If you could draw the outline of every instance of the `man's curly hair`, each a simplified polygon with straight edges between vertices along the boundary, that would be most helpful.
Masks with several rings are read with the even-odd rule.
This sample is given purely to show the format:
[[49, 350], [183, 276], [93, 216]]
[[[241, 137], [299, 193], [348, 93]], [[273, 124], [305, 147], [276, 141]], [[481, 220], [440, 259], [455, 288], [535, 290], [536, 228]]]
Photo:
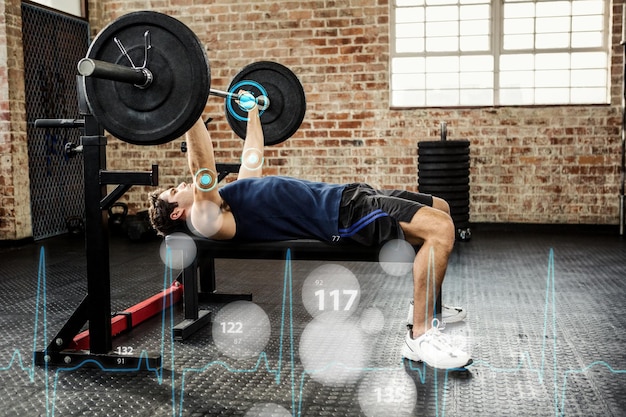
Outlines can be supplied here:
[[186, 225], [183, 220], [174, 220], [170, 218], [172, 212], [178, 205], [178, 203], [170, 203], [158, 197], [164, 191], [160, 189], [149, 193], [149, 218], [153, 228], [157, 231], [158, 235], [165, 236], [177, 231], [181, 231], [185, 229]]

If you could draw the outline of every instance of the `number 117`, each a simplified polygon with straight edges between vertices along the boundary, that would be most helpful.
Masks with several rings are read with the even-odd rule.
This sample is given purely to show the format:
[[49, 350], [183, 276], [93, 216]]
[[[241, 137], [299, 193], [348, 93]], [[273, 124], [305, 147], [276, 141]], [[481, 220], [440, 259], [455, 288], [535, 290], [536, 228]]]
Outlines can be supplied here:
[[[341, 293], [346, 296], [350, 296], [343, 310], [345, 311], [350, 310], [358, 294], [358, 290], [342, 290]], [[340, 295], [340, 290], [332, 290], [327, 294], [332, 298], [333, 306], [333, 311], [340, 311], [339, 301]], [[319, 310], [321, 311], [325, 310], [325, 290], [317, 290], [314, 294], [319, 298]]]

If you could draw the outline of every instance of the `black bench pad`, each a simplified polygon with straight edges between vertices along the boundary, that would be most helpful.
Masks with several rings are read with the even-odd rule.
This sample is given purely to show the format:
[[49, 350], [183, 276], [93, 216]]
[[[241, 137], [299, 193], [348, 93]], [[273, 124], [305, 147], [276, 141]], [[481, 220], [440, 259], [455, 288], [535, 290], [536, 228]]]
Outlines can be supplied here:
[[239, 259], [285, 259], [287, 251], [291, 250], [291, 259], [304, 260], [355, 261], [377, 262], [380, 249], [379, 247], [367, 247], [356, 244], [345, 244], [331, 243], [315, 240], [296, 240], [261, 242], [218, 241], [199, 238], [194, 238], [199, 254], [216, 258]]

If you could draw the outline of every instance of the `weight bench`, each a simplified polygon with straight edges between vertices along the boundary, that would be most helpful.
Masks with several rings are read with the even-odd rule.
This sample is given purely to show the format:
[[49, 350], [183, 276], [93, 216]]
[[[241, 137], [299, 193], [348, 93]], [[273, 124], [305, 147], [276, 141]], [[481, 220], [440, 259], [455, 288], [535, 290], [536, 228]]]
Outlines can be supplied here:
[[[238, 300], [252, 300], [252, 294], [224, 294], [216, 291], [215, 259], [271, 259], [284, 260], [288, 249], [291, 250], [291, 260], [298, 260], [345, 261], [378, 262], [380, 247], [367, 247], [356, 244], [333, 244], [315, 240], [295, 240], [268, 242], [240, 243], [231, 241], [218, 241], [192, 236], [197, 248], [197, 255], [192, 263], [181, 271], [176, 279], [183, 284], [183, 300], [184, 320], [173, 328], [173, 335], [175, 340], [184, 340], [204, 326], [210, 323], [210, 312], [199, 308], [199, 302], [212, 303], [226, 303]], [[166, 244], [172, 247], [177, 247], [176, 239], [182, 239], [186, 238], [175, 234], [165, 237]], [[441, 312], [441, 291], [436, 302], [437, 313]]]

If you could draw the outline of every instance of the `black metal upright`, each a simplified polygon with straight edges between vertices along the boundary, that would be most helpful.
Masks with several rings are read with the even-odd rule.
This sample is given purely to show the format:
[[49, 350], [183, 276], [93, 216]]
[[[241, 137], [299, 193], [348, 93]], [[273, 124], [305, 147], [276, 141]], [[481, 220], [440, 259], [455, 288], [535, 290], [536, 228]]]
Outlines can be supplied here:
[[[106, 218], [106, 214], [111, 205], [133, 185], [158, 185], [158, 166], [153, 164], [150, 172], [106, 171], [106, 151], [107, 139], [104, 134], [104, 129], [88, 111], [81, 111], [85, 119], [71, 123], [64, 119], [39, 121], [39, 127], [75, 127], [84, 128], [80, 145], [72, 149], [80, 149], [84, 159], [85, 237], [87, 285], [87, 294], [71, 316], [44, 351], [34, 351], [35, 361], [38, 365], [72, 365], [81, 364], [133, 370], [142, 369], [156, 369], [161, 367], [161, 357], [159, 353], [139, 352], [129, 355], [124, 352], [115, 352], [112, 345], [110, 260], [108, 224]], [[72, 348], [74, 339], [88, 321], [89, 325], [89, 351]], [[79, 107], [85, 108], [84, 99], [79, 83]], [[112, 192], [107, 195], [107, 185], [118, 184]]]
[[86, 251], [88, 284], [87, 288], [89, 300], [88, 315], [90, 334], [90, 352], [97, 354], [103, 354], [112, 351], [111, 328], [109, 241], [105, 213], [100, 204], [107, 194], [106, 185], [100, 183], [100, 172], [102, 167], [106, 167], [106, 148], [107, 140], [101, 127], [97, 124], [92, 116], [86, 116], [85, 125], [85, 134], [82, 138], [84, 165], [85, 209], [85, 245]]

